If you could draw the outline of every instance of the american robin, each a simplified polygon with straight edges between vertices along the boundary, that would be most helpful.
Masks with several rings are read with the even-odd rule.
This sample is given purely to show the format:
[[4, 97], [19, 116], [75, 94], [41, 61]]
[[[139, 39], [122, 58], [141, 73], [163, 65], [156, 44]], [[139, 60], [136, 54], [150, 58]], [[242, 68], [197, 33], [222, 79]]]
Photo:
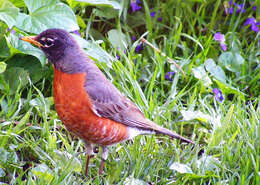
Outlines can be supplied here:
[[93, 156], [93, 144], [102, 147], [102, 157], [99, 172], [100, 176], [103, 171], [105, 161], [108, 157], [108, 146], [131, 139], [138, 135], [145, 134], [162, 134], [190, 143], [194, 142], [156, 124], [145, 117], [135, 104], [121, 94], [117, 88], [112, 84], [98, 68], [93, 60], [91, 60], [79, 46], [72, 36], [67, 31], [60, 29], [49, 29], [36, 36], [25, 36], [20, 39], [30, 43], [40, 48], [45, 54], [53, 66], [54, 72], [53, 92], [54, 96], [55, 107], [59, 117], [65, 125], [67, 129], [85, 141], [87, 157], [86, 168], [86, 176], [88, 172], [88, 167], [91, 156]]

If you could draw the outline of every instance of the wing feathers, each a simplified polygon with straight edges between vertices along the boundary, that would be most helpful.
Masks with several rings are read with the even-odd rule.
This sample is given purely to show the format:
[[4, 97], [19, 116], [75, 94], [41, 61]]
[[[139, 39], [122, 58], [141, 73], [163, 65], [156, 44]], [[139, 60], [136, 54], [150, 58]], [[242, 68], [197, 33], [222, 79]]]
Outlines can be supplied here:
[[173, 138], [177, 138], [189, 143], [193, 143], [193, 142], [177, 134], [176, 134], [169, 130], [159, 126], [151, 121], [145, 118], [142, 112], [138, 108], [135, 104], [121, 94], [118, 90], [105, 76], [98, 68], [93, 62], [88, 62], [88, 66], [86, 69], [86, 75], [85, 88], [93, 104], [93, 112], [99, 116], [111, 119], [118, 122], [126, 125], [130, 127], [135, 127], [139, 129], [155, 131], [158, 134], [165, 134]]

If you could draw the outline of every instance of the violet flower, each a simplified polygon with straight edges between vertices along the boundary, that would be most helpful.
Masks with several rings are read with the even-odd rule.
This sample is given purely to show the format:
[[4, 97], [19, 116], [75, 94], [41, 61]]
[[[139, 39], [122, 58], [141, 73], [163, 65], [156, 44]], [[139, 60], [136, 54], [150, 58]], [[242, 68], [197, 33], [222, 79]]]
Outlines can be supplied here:
[[234, 10], [235, 9], [236, 9], [236, 13], [240, 13], [240, 12], [244, 13], [245, 11], [244, 5], [242, 4], [233, 3], [233, 0], [230, 0], [228, 4], [228, 8], [229, 7], [226, 12], [226, 14], [229, 13], [229, 14], [233, 14]]
[[79, 30], [75, 30], [71, 32], [75, 34], [77, 34], [75, 35], [81, 36], [79, 32]]
[[10, 31], [11, 34], [15, 34], [16, 32], [14, 29], [10, 28], [8, 28], [7, 31], [8, 33]]
[[[153, 19], [155, 17], [156, 13], [155, 11], [154, 11], [150, 13], [150, 15]], [[162, 21], [162, 17], [160, 17], [157, 19], [160, 23]]]
[[[120, 55], [118, 54], [116, 54], [116, 58], [119, 60], [120, 59]], [[118, 52], [121, 53], [121, 51], [120, 47], [117, 47]], [[123, 53], [126, 54], [126, 52], [127, 51], [123, 50]]]
[[140, 4], [141, 3], [140, 0], [133, 0], [132, 2], [131, 0], [130, 6], [131, 4], [132, 12], [135, 12], [141, 9], [142, 7], [137, 4]]
[[256, 32], [257, 34], [259, 32], [259, 28], [260, 22], [257, 22], [255, 18], [251, 17], [253, 18], [248, 18], [244, 24], [244, 26], [251, 25], [251, 30]]
[[136, 40], [136, 36], [132, 35], [134, 36], [131, 36], [131, 40], [134, 41]]
[[235, 3], [236, 8], [237, 6], [236, 13], [240, 13], [240, 12], [244, 13], [245, 11], [245, 9], [243, 4], [237, 4]]
[[214, 40], [220, 43], [220, 45], [223, 51], [226, 51], [227, 49], [227, 47], [225, 43], [225, 36], [219, 32], [218, 32], [214, 34]]
[[172, 72], [167, 72], [165, 75], [165, 79], [169, 81], [173, 81], [173, 77], [175, 73], [176, 72], [170, 71]]
[[152, 17], [155, 17], [156, 12], [154, 11], [150, 13], [151, 18]]
[[142, 42], [141, 44], [137, 45], [135, 49], [136, 54], [137, 53], [141, 52], [144, 48], [144, 46]]
[[220, 89], [216, 88], [214, 88], [213, 91], [214, 95], [215, 93], [215, 99], [219, 102], [221, 103], [225, 100], [224, 99], [223, 95]]

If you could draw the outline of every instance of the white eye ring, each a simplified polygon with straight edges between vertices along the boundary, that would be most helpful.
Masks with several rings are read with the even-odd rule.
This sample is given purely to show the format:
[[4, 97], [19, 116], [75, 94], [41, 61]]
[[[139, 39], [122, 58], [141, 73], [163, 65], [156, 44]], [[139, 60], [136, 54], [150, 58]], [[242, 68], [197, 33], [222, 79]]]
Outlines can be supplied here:
[[46, 41], [47, 40], [46, 44], [44, 44], [44, 47], [48, 48], [49, 47], [53, 46], [54, 44], [54, 40], [57, 40], [54, 38], [55, 39], [49, 38], [46, 39], [44, 36], [41, 40]]

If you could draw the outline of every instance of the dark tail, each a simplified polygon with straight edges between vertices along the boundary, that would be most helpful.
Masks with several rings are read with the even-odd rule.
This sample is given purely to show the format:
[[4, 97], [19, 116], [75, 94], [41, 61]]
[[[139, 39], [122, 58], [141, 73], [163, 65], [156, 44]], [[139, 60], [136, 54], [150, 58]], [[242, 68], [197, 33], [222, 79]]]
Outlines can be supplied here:
[[195, 144], [193, 141], [179, 135], [178, 134], [171, 131], [165, 128], [158, 126], [158, 129], [155, 130], [156, 134], [162, 134], [170, 136], [170, 137], [175, 139], [179, 139], [184, 142], [188, 143]]

